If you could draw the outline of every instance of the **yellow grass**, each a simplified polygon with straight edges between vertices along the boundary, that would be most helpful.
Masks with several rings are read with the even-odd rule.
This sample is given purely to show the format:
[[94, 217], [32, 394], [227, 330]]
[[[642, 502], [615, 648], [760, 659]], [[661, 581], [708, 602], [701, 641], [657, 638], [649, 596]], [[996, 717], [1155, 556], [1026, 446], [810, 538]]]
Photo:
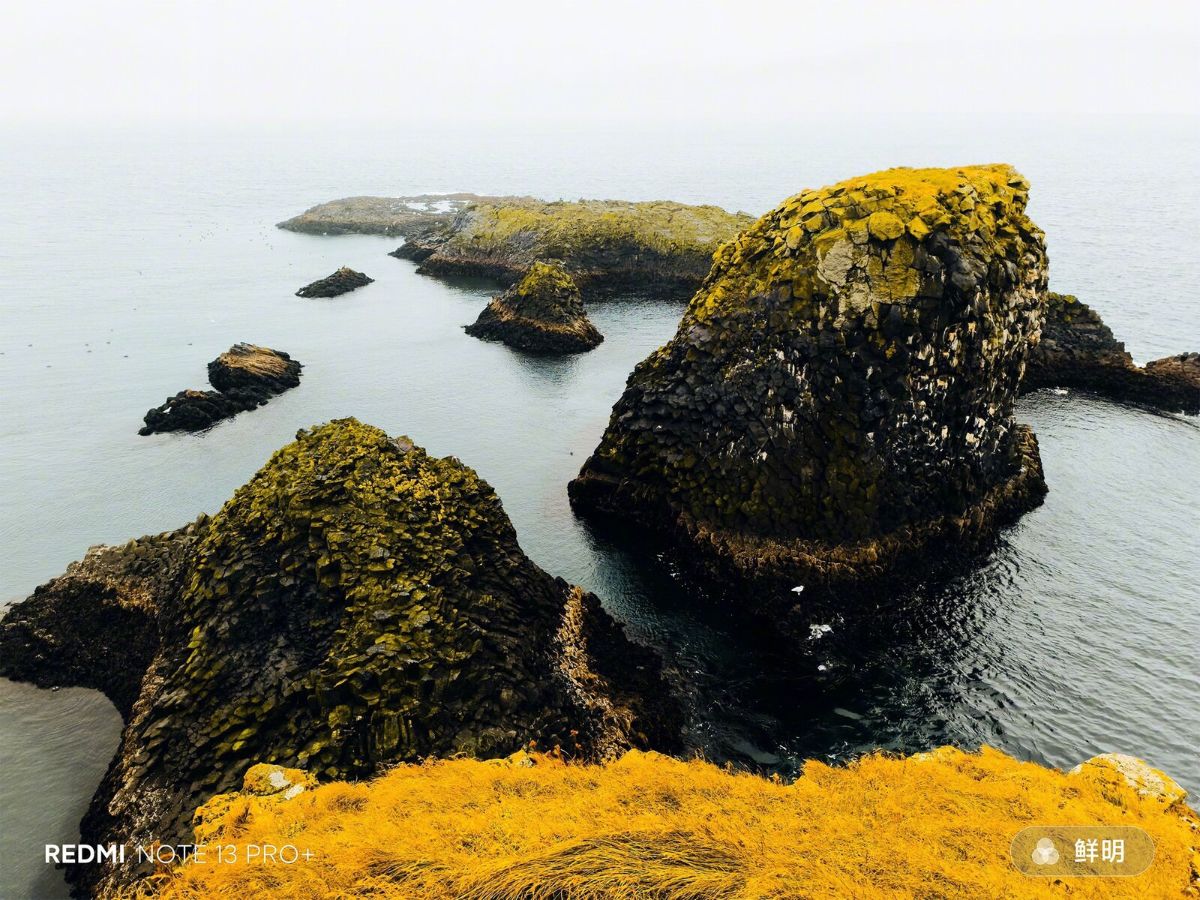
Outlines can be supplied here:
[[[1139, 795], [1114, 768], [1091, 764], [1075, 775], [1020, 762], [987, 748], [974, 755], [947, 748], [904, 760], [876, 754], [843, 768], [808, 762], [800, 779], [789, 785], [700, 763], [634, 752], [603, 766], [568, 764], [542, 754], [488, 762], [464, 759], [401, 766], [370, 784], [330, 783], [290, 799], [228, 794], [208, 805], [207, 841], [288, 844], [314, 852], [312, 860], [291, 865], [187, 865], [156, 881], [163, 898], [453, 898], [549, 900], [616, 898], [812, 898], [845, 897], [947, 898], [1100, 897], [1156, 898], [1192, 896], [1196, 818], [1181, 801]], [[1030, 824], [1115, 824], [1140, 826], [1157, 844], [1156, 860], [1144, 875], [1124, 879], [1071, 879], [1059, 883], [1023, 876], [1009, 862], [1009, 844], [1016, 831]]]

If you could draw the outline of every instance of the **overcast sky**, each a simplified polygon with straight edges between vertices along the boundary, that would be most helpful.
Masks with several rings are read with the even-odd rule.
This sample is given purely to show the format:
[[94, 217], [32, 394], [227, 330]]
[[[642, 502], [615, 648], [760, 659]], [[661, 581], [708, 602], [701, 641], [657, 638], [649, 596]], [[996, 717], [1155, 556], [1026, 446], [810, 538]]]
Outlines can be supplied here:
[[372, 0], [237, 0], [233, 2], [5, 0], [0, 30], [0, 113], [5, 119], [246, 121], [351, 119], [483, 121], [517, 117], [548, 120], [804, 120], [831, 113], [1014, 111], [1041, 113], [1164, 112], [1196, 114], [1200, 109], [1200, 8], [1198, 0], [1115, 2], [924, 0], [676, 2], [498, 0], [491, 2]]

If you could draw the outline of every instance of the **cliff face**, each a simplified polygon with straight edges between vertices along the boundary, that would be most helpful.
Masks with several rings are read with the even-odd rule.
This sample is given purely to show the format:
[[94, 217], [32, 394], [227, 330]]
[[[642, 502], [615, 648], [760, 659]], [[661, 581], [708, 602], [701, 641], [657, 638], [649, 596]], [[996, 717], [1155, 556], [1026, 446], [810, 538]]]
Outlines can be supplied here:
[[392, 255], [420, 262], [419, 272], [436, 275], [453, 274], [486, 276], [511, 285], [536, 261], [557, 263], [575, 278], [585, 293], [629, 290], [645, 293], [686, 296], [699, 284], [709, 269], [715, 248], [752, 222], [747, 214], [732, 214], [713, 206], [691, 206], [665, 201], [649, 202], [603, 201], [551, 202], [520, 200], [503, 203], [478, 203], [464, 208], [449, 225], [414, 235]]
[[807, 583], [852, 583], [881, 577], [942, 539], [978, 539], [1040, 500], [1044, 490], [1034, 437], [1012, 418], [1028, 342], [1039, 330], [1047, 266], [1042, 234], [1024, 214], [1029, 184], [1007, 165], [954, 169], [890, 170], [791, 197], [717, 252], [711, 273], [693, 298], [672, 341], [636, 367], [599, 446], [570, 487], [575, 508], [638, 521], [668, 533], [691, 555], [718, 562], [733, 576]]
[[[185, 865], [159, 880], [162, 900], [252, 896], [269, 884], [272, 897], [372, 897], [399, 900], [511, 899], [536, 897], [643, 898], [923, 897], [969, 900], [985, 897], [1042, 898], [1063, 892], [1101, 898], [1183, 897], [1200, 889], [1193, 853], [1199, 821], [1172, 780], [1132, 758], [1103, 756], [1067, 773], [1016, 760], [988, 748], [974, 754], [945, 748], [905, 758], [869, 755], [842, 768], [811, 761], [792, 785], [638, 751], [603, 766], [567, 764], [550, 756], [524, 753], [492, 761], [459, 760], [400, 766], [372, 783], [306, 786], [300, 773], [257, 767], [241, 793], [219, 796], [196, 813], [196, 839], [293, 847], [312, 856], [289, 865], [240, 860], [230, 865]], [[1073, 863], [1073, 840], [1060, 840], [1057, 864], [1041, 869], [1030, 857], [1047, 823], [1088, 823], [1090, 836], [1119, 834], [1126, 842], [1126, 873], [1154, 862], [1138, 877], [1079, 877], [1112, 872], [1112, 867]]]
[[1039, 342], [1030, 350], [1026, 372], [1022, 385], [1023, 392], [1052, 387], [1066, 387], [1177, 412], [1200, 414], [1200, 353], [1186, 353], [1150, 362], [1140, 368], [1095, 311], [1073, 296], [1048, 292], [1044, 324]]
[[579, 291], [572, 277], [559, 267], [539, 262], [530, 267], [521, 280], [501, 296], [492, 300], [473, 324], [465, 327], [467, 334], [487, 340], [499, 340], [518, 349], [536, 353], [577, 353], [591, 349], [603, 341], [603, 337], [587, 317]]
[[[591, 596], [545, 573], [524, 556], [495, 492], [458, 460], [432, 458], [409, 441], [347, 419], [307, 431], [282, 450], [209, 521], [186, 535], [153, 540], [177, 554], [138, 612], [135, 646], [110, 652], [125, 619], [108, 621], [114, 609], [137, 608], [139, 578], [118, 561], [109, 574], [130, 587], [84, 586], [50, 609], [43, 595], [69, 593], [56, 581], [0, 621], [0, 673], [29, 680], [97, 686], [111, 693], [127, 718], [120, 748], [81, 826], [85, 842], [183, 839], [195, 805], [238, 784], [252, 761], [300, 767], [321, 778], [361, 777], [382, 763], [436, 755], [509, 753], [531, 741], [596, 757], [635, 745], [674, 745], [678, 726], [652, 654], [628, 643]], [[69, 874], [78, 890], [110, 887], [141, 873], [130, 867], [77, 867]], [[122, 667], [121, 684], [113, 688], [96, 667], [116, 660]], [[57, 650], [83, 647], [70, 667], [57, 660]], [[69, 602], [70, 617], [57, 614]]]
[[170, 607], [181, 587], [193, 545], [207, 530], [208, 518], [203, 516], [195, 522], [176, 531], [136, 539], [120, 546], [95, 546], [80, 561], [71, 564], [63, 575], [37, 588], [28, 599], [10, 608], [0, 624], [0, 675], [44, 687], [72, 685], [98, 689], [107, 695], [127, 722], [130, 718], [145, 673], [159, 650], [158, 618], [161, 612]]

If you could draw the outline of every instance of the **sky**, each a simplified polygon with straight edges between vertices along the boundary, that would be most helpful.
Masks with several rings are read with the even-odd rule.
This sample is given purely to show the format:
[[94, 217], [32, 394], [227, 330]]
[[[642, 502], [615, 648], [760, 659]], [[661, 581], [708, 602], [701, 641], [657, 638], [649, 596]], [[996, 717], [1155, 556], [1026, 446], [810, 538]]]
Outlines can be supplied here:
[[1139, 0], [1132, 2], [1041, 0], [821, 0], [710, 2], [496, 0], [492, 2], [337, 0], [259, 0], [178, 2], [5, 0], [0, 42], [0, 117], [8, 121], [131, 122], [412, 121], [790, 121], [810, 119], [817, 128], [823, 115], [949, 114], [990, 109], [1041, 114], [1200, 113], [1200, 1]]

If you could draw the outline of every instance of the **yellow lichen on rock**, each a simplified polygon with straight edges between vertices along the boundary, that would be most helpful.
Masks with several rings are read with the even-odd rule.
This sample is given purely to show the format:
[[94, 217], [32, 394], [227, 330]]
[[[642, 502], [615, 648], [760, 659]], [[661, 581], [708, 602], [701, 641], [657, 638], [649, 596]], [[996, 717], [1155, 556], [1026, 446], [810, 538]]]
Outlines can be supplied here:
[[[894, 168], [793, 195], [717, 251], [712, 272], [690, 306], [689, 315], [701, 321], [727, 308], [723, 300], [741, 303], [805, 269], [821, 267], [830, 252], [843, 256], [842, 278], [808, 286], [794, 296], [807, 300], [844, 289], [852, 267], [865, 268], [870, 257], [890, 254], [909, 242], [920, 245], [938, 230], [952, 231], [961, 242], [968, 234], [979, 241], [988, 256], [1018, 264], [1027, 239], [1041, 240], [1041, 232], [1024, 214], [1030, 184], [1011, 166], [999, 164], [950, 168]], [[859, 280], [880, 300], [896, 303], [917, 298], [920, 282], [885, 283], [869, 278]], [[870, 240], [885, 246], [869, 247]]]
[[[179, 900], [220, 896], [247, 898], [355, 897], [396, 898], [741, 898], [848, 897], [1030, 898], [1052, 896], [1127, 898], [1188, 896], [1197, 887], [1193, 863], [1197, 816], [1181, 800], [1145, 796], [1107, 761], [1093, 762], [1073, 775], [1023, 762], [986, 748], [975, 754], [945, 748], [906, 759], [876, 754], [839, 768], [810, 760], [795, 784], [634, 751], [604, 766], [568, 764], [553, 756], [524, 752], [500, 761], [453, 760], [401, 766], [369, 784], [325, 784], [286, 802], [240, 794], [218, 797], [201, 810], [210, 840], [294, 846], [313, 858], [290, 865], [185, 865], [140, 886], [141, 893]], [[1023, 827], [1063, 822], [1131, 826], [1145, 830], [1157, 845], [1152, 867], [1136, 877], [1051, 879], [1025, 876], [1010, 862], [1010, 842]]]
[[309, 787], [315, 786], [316, 780], [311, 774], [297, 768], [287, 768], [278, 765], [261, 763], [253, 766], [247, 771], [243, 779], [243, 792], [261, 796], [284, 795], [289, 799]]

